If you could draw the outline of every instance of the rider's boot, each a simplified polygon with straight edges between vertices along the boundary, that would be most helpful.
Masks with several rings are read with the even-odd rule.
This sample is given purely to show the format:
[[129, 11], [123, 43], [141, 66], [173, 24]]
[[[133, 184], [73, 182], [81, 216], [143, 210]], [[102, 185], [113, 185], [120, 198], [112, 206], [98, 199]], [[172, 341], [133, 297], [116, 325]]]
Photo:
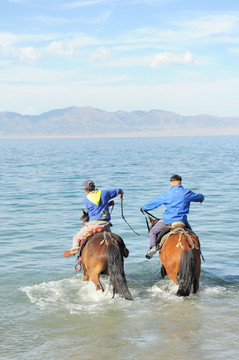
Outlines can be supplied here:
[[156, 255], [157, 250], [155, 246], [153, 247], [149, 250], [146, 252], [145, 256], [147, 259], [151, 259], [152, 258], [155, 253]]

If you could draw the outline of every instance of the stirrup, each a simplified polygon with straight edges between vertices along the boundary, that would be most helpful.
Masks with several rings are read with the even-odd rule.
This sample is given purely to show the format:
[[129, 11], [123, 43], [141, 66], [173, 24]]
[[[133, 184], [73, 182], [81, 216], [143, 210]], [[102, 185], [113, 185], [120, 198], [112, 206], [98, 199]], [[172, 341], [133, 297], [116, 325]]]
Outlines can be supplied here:
[[155, 248], [151, 248], [151, 249], [147, 251], [145, 256], [147, 259], [151, 259], [152, 258], [155, 253], [156, 255], [157, 249]]
[[78, 265], [80, 264], [76, 264], [75, 267], [75, 271], [77, 272], [81, 272], [82, 270], [82, 264]]

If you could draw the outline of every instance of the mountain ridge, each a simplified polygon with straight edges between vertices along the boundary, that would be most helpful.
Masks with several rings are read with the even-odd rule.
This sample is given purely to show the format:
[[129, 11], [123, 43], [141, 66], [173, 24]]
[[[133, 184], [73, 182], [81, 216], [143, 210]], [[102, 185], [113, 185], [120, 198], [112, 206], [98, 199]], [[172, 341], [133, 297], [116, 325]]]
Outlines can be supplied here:
[[63, 109], [54, 109], [39, 115], [24, 115], [14, 112], [0, 112], [0, 138], [63, 137], [112, 137], [135, 136], [139, 137], [156, 136], [193, 136], [216, 135], [239, 135], [239, 117], [220, 117], [212, 115], [202, 114], [191, 116], [185, 116], [170, 111], [153, 109], [148, 111], [138, 110], [128, 112], [121, 110], [110, 112], [88, 106], [84, 107], [71, 106]]

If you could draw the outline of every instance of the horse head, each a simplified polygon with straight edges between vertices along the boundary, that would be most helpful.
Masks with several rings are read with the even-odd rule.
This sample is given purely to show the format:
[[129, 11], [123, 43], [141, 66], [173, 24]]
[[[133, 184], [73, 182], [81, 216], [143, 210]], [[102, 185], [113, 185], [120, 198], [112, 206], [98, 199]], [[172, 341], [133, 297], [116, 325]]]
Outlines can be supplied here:
[[85, 222], [88, 222], [89, 221], [89, 217], [88, 212], [86, 212], [83, 208], [82, 210], [83, 214], [80, 219], [83, 223], [84, 226]]

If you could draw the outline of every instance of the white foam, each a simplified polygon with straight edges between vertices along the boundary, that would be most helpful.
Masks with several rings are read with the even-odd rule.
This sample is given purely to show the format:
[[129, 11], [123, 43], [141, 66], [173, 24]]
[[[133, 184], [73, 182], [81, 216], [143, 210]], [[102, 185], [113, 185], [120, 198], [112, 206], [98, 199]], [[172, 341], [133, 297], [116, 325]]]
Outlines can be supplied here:
[[221, 295], [225, 293], [228, 293], [228, 290], [224, 287], [218, 286], [214, 286], [216, 287], [208, 287], [203, 289], [204, 294], [214, 296]]
[[82, 311], [86, 312], [88, 311], [92, 313], [93, 310], [105, 305], [105, 303], [109, 303], [117, 301], [118, 305], [123, 301], [125, 304], [125, 299], [120, 298], [119, 296], [115, 295], [114, 299], [112, 299], [112, 289], [109, 283], [109, 278], [101, 278], [101, 282], [105, 290], [104, 292], [100, 290], [97, 292], [95, 285], [90, 281], [85, 283], [82, 279], [82, 276], [75, 276], [71, 278], [56, 281], [44, 282], [36, 285], [21, 287], [19, 290], [25, 293], [31, 302], [43, 310], [52, 308], [56, 309], [65, 308], [71, 313], [77, 313]]
[[157, 284], [153, 285], [148, 291], [150, 292], [153, 297], [160, 297], [164, 298], [175, 297], [178, 287], [178, 285], [174, 284], [172, 281], [168, 280], [160, 280]]
[[57, 281], [44, 282], [36, 285], [31, 286], [21, 287], [19, 290], [23, 292], [27, 295], [31, 302], [35, 304], [41, 308], [47, 307], [52, 304], [56, 304], [64, 301], [67, 297], [68, 290], [70, 289], [75, 292], [77, 278], [72, 278], [70, 279], [65, 279]]

